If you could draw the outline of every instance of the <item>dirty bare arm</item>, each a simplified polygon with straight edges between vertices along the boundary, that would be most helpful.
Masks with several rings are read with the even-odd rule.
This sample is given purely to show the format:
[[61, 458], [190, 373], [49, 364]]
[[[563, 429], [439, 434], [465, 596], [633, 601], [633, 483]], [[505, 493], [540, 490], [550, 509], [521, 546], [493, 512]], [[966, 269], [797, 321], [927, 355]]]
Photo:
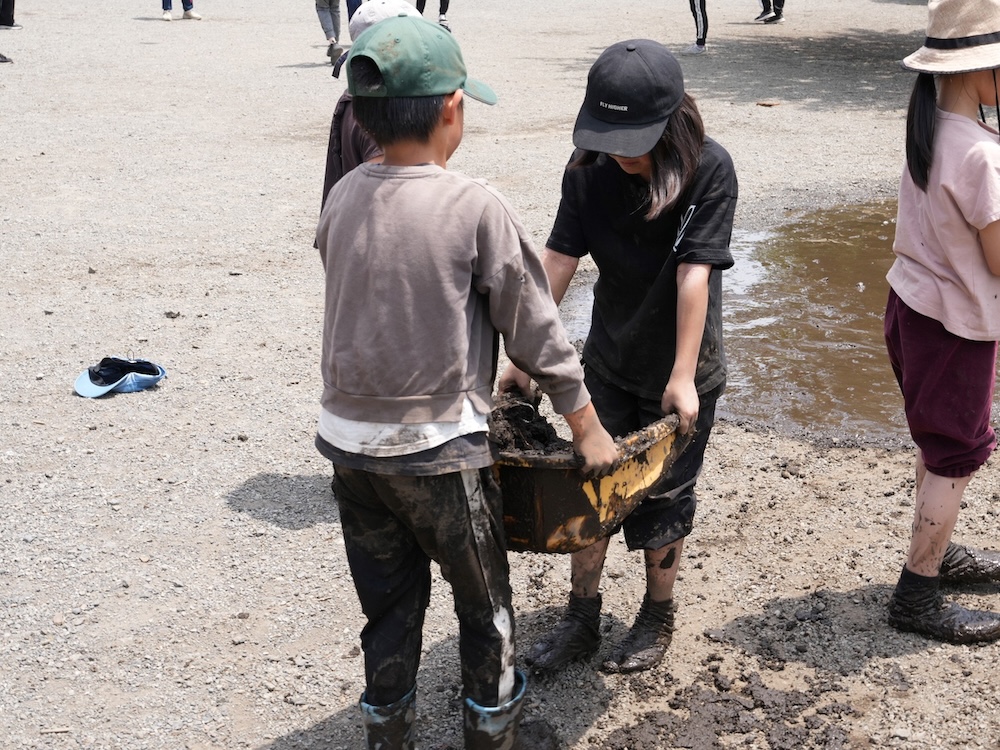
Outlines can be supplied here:
[[563, 416], [572, 432], [574, 449], [585, 461], [581, 471], [586, 476], [602, 475], [608, 472], [618, 457], [618, 449], [613, 439], [601, 423], [592, 402], [588, 402], [586, 406]]
[[687, 434], [693, 430], [699, 412], [700, 402], [695, 383], [695, 377], [708, 308], [708, 281], [712, 269], [710, 265], [682, 263], [677, 268], [677, 284], [678, 290], [675, 361], [670, 377], [661, 399], [661, 408], [665, 414], [677, 413], [680, 420], [680, 433]]

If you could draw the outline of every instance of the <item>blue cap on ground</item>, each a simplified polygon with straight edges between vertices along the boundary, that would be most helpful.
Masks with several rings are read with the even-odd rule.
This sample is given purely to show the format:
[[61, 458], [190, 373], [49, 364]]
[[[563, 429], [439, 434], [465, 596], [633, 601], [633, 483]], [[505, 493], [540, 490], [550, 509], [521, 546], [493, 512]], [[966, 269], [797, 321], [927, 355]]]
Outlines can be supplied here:
[[96, 365], [91, 366], [77, 377], [74, 386], [75, 392], [84, 397], [93, 398], [102, 396], [112, 391], [124, 393], [143, 390], [155, 385], [167, 375], [165, 369], [157, 364], [144, 360], [134, 360], [112, 357], [105, 357]]

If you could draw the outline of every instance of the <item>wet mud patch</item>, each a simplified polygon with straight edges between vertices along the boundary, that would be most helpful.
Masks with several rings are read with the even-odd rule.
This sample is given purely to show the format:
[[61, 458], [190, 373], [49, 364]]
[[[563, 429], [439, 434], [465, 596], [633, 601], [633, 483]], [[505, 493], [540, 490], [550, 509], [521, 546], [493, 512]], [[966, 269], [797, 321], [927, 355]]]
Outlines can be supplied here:
[[816, 681], [806, 690], [782, 690], [768, 687], [758, 672], [745, 670], [734, 676], [726, 675], [719, 656], [711, 655], [705, 660], [705, 668], [690, 685], [678, 687], [668, 701], [669, 710], [651, 711], [642, 715], [634, 725], [617, 729], [603, 746], [611, 750], [634, 750], [670, 747], [709, 750], [740, 745], [786, 750], [808, 747], [822, 747], [834, 750], [856, 746], [855, 741], [844, 728], [845, 720], [857, 713], [853, 707], [828, 694], [840, 690], [837, 685], [828, 681]]
[[[891, 661], [924, 648], [927, 641], [891, 631], [884, 621], [885, 606], [892, 588], [878, 583], [844, 592], [819, 589], [799, 597], [777, 598], [768, 601], [760, 612], [739, 617], [719, 629], [705, 630], [705, 636], [716, 643], [727, 643], [758, 658], [760, 667], [778, 673], [791, 664], [798, 664], [815, 671], [818, 679], [836, 680], [862, 674], [875, 683], [888, 687], [908, 689], [908, 682], [898, 670], [893, 669]], [[872, 640], [871, 633], [880, 633], [881, 637]]]

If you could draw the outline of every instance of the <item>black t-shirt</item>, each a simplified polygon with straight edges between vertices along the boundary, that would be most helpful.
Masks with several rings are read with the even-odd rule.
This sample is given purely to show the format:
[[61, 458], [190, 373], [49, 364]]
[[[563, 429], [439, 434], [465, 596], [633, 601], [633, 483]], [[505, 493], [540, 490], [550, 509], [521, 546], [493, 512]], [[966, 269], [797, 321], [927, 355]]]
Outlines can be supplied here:
[[590, 253], [599, 270], [591, 328], [583, 353], [584, 360], [605, 380], [639, 396], [659, 401], [672, 370], [676, 351], [677, 267], [680, 262], [711, 265], [708, 312], [695, 380], [698, 393], [705, 393], [725, 383], [726, 364], [722, 338], [721, 271], [734, 265], [729, 246], [738, 191], [734, 167], [727, 151], [710, 138], [706, 138], [697, 174], [690, 188], [671, 210], [648, 222], [644, 217], [648, 207], [648, 185], [639, 177], [626, 174], [611, 158], [601, 154], [592, 165], [565, 169], [561, 202], [547, 248], [578, 258]]

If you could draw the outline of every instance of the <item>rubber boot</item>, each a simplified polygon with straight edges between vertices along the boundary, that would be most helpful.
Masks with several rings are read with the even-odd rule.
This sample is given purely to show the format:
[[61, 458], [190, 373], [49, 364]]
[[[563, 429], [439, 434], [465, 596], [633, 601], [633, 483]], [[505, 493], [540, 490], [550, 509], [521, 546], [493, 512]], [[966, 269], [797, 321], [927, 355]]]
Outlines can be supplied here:
[[361, 710], [367, 750], [414, 750], [414, 731], [416, 685], [401, 699], [386, 706], [373, 706], [365, 702], [367, 694], [362, 695], [359, 705]]
[[905, 566], [889, 603], [888, 621], [891, 626], [901, 631], [914, 632], [942, 641], [955, 644], [964, 644], [1000, 640], [1000, 615], [991, 612], [967, 609], [953, 602], [945, 601], [940, 592], [940, 577], [926, 577], [911, 572]]
[[526, 677], [523, 672], [516, 670], [513, 697], [503, 705], [495, 707], [485, 707], [475, 703], [470, 697], [464, 700], [464, 730], [465, 750], [518, 750], [518, 732], [527, 684]]
[[577, 597], [571, 593], [569, 604], [562, 618], [550, 632], [532, 646], [524, 660], [536, 672], [555, 670], [575, 660], [589, 655], [596, 650], [600, 642], [600, 615], [602, 599], [600, 594], [592, 598]]
[[944, 556], [940, 570], [942, 583], [955, 584], [1000, 582], [1000, 553], [983, 550], [978, 550], [967, 546], [950, 543]]
[[521, 722], [521, 717], [527, 684], [526, 674], [516, 669], [513, 696], [510, 701], [499, 707], [482, 707], [467, 697], [464, 703], [464, 732], [465, 750], [560, 750], [561, 746], [553, 730], [544, 720]]
[[607, 672], [618, 673], [636, 672], [650, 669], [662, 660], [671, 642], [674, 628], [674, 609], [672, 599], [661, 602], [652, 602], [647, 594], [644, 599], [633, 626], [622, 641], [602, 665], [602, 669]]

